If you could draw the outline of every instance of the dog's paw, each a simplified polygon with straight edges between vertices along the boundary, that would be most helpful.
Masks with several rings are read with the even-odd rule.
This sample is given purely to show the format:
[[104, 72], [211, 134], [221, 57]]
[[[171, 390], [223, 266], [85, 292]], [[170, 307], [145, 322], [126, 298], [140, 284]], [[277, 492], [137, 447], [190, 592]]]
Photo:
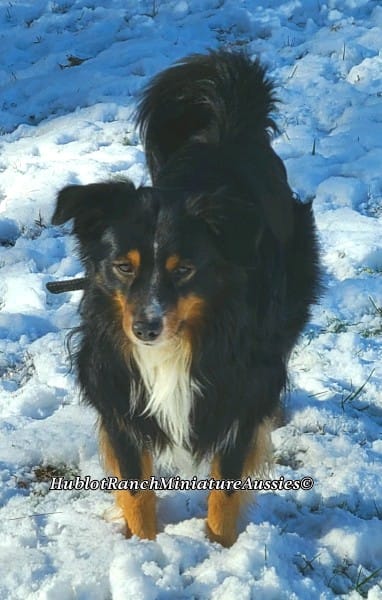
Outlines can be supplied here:
[[224, 547], [227, 548], [231, 547], [236, 541], [238, 537], [236, 532], [231, 529], [230, 531], [224, 531], [219, 532], [217, 531], [213, 531], [206, 521], [205, 527], [205, 531], [206, 535], [211, 542], [217, 542]]

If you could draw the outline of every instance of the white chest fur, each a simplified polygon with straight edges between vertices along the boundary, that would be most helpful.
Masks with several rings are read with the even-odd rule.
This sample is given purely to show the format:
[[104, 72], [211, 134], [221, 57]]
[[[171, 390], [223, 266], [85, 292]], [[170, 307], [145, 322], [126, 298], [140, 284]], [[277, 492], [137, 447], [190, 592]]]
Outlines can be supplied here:
[[148, 401], [143, 413], [154, 417], [158, 424], [169, 437], [175, 445], [182, 447], [188, 447], [190, 435], [190, 414], [195, 393], [199, 390], [198, 384], [190, 376], [191, 352], [189, 344], [181, 340], [177, 340], [151, 346], [138, 345], [134, 347], [133, 356], [138, 367], [147, 392]]

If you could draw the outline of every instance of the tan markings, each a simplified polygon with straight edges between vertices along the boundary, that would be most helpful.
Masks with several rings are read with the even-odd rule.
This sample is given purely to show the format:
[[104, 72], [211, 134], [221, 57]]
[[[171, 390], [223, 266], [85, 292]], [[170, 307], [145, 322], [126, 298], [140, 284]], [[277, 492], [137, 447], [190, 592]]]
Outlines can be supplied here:
[[212, 490], [208, 499], [208, 512], [206, 530], [208, 537], [211, 541], [219, 542], [223, 547], [231, 547], [237, 538], [237, 520], [240, 513], [242, 492], [234, 492], [229, 495], [225, 492], [220, 490]]
[[165, 329], [162, 334], [162, 338], [171, 338], [175, 336], [178, 336], [190, 344], [193, 334], [197, 333], [197, 329], [201, 322], [203, 317], [205, 303], [202, 298], [194, 294], [190, 294], [189, 296], [179, 298], [177, 304], [167, 315], [165, 321]]
[[[208, 499], [208, 511], [206, 527], [206, 531], [208, 536], [211, 541], [217, 541], [225, 547], [229, 547], [237, 540], [237, 521], [244, 503], [250, 498], [250, 494], [244, 491], [235, 491], [229, 494], [221, 490], [212, 490]], [[267, 472], [271, 454], [270, 447], [270, 434], [271, 422], [267, 420], [258, 427], [253, 439], [250, 449], [246, 457], [242, 473], [242, 478], [254, 474], [263, 475]], [[211, 467], [211, 477], [218, 480], [221, 480], [220, 456], [216, 455], [213, 460]]]
[[268, 476], [272, 461], [272, 446], [270, 434], [272, 430], [272, 423], [271, 419], [265, 419], [263, 423], [257, 427], [252, 440], [252, 443], [244, 464], [242, 476], [245, 477], [254, 475], [261, 476]]
[[166, 260], [165, 266], [166, 270], [170, 271], [170, 272], [174, 270], [179, 264], [180, 263], [180, 259], [179, 255], [175, 254], [174, 255], [170, 255]]
[[146, 539], [154, 540], [157, 533], [156, 510], [156, 499], [154, 491], [148, 490], [136, 492], [134, 495], [127, 491], [120, 491], [116, 492], [116, 501], [118, 505], [122, 510], [127, 526], [127, 538], [131, 534]]
[[141, 457], [141, 479], [144, 480], [148, 480], [153, 474], [153, 462], [151, 454], [147, 451], [143, 451]]
[[[125, 490], [115, 492], [116, 503], [122, 512], [126, 525], [126, 536], [136, 535], [141, 538], [150, 539], [155, 539], [157, 531], [156, 514], [156, 501], [155, 492], [148, 490], [135, 492], [133, 494]], [[121, 480], [122, 477], [118, 460], [110, 443], [109, 437], [101, 426], [99, 433], [99, 440], [100, 450], [104, 465], [106, 471]], [[150, 478], [153, 472], [152, 457], [148, 451], [143, 451], [141, 457], [141, 480]]]
[[125, 296], [121, 291], [117, 290], [113, 296], [116, 306], [119, 318], [120, 318], [125, 335], [131, 340], [134, 341], [134, 335], [132, 331], [132, 324], [133, 320], [132, 307], [127, 300]]
[[178, 320], [183, 321], [187, 323], [193, 323], [200, 320], [203, 315], [204, 303], [205, 305], [204, 299], [194, 294], [191, 294], [185, 297], [181, 297], [178, 301], [177, 308], [177, 312]]
[[[141, 261], [140, 252], [136, 249], [132, 249], [127, 253], [126, 257], [127, 261], [131, 263], [135, 270], [137, 270], [140, 266]], [[123, 257], [121, 261], [122, 262], [123, 261]]]
[[[240, 514], [241, 507], [245, 494], [237, 491], [229, 494], [221, 490], [212, 490], [209, 495], [208, 500], [208, 509], [206, 527], [206, 533], [211, 541], [219, 542], [223, 547], [231, 547], [237, 538], [237, 521]], [[212, 462], [211, 477], [217, 480], [222, 479], [219, 456], [217, 454]]]

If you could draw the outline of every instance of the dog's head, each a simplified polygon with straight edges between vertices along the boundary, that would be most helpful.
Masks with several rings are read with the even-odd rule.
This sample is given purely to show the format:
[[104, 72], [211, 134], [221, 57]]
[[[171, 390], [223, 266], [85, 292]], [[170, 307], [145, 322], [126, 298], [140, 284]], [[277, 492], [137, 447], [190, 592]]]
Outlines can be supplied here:
[[199, 331], [209, 310], [225, 300], [227, 285], [233, 286], [238, 277], [231, 276], [235, 270], [225, 256], [218, 242], [220, 227], [224, 221], [222, 204], [224, 194], [219, 193], [206, 197], [190, 196], [181, 191], [163, 191], [152, 188], [136, 188], [129, 182], [68, 186], [59, 193], [53, 223], [59, 225], [73, 218], [73, 231], [79, 242], [80, 253], [90, 285], [109, 298], [126, 336], [132, 343], [150, 345], [159, 344], [177, 336], [191, 336]]

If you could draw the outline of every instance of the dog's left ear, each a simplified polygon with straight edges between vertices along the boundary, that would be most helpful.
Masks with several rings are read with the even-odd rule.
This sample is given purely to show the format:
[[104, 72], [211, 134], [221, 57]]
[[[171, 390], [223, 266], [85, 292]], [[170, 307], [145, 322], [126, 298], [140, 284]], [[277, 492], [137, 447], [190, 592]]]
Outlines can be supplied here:
[[116, 218], [118, 210], [122, 209], [126, 204], [127, 197], [131, 196], [135, 191], [135, 186], [130, 181], [120, 182], [101, 183], [85, 185], [74, 185], [66, 187], [59, 192], [57, 199], [56, 207], [52, 219], [52, 225], [60, 225], [73, 218], [73, 233], [82, 241], [97, 234], [105, 228], [105, 221], [106, 215], [111, 214]]
[[257, 211], [254, 205], [242, 198], [227, 187], [224, 186], [211, 193], [189, 196], [186, 202], [186, 209], [189, 215], [200, 219], [207, 225], [215, 240], [216, 245], [224, 258], [244, 267], [252, 255], [254, 241], [258, 236], [260, 231], [256, 224], [262, 220], [256, 218]]
[[293, 209], [294, 197], [285, 177], [278, 177], [276, 173], [266, 179], [266, 186], [262, 184], [262, 179], [254, 175], [253, 186], [258, 198], [257, 206], [253, 201], [240, 198], [227, 188], [223, 187], [211, 194], [192, 196], [187, 200], [186, 207], [188, 214], [202, 219], [214, 234], [221, 235], [234, 231], [237, 239], [237, 232], [246, 235], [257, 234], [253, 230], [253, 214], [261, 210], [265, 223], [279, 242], [285, 243], [292, 237], [294, 225]]
[[260, 201], [263, 214], [266, 223], [276, 239], [281, 243], [285, 243], [292, 237], [294, 228], [294, 196], [289, 186], [287, 178], [287, 173], [283, 162], [273, 149], [269, 148], [260, 159], [259, 162], [253, 170], [248, 170], [250, 181]]
[[189, 197], [186, 202], [186, 209], [188, 214], [199, 219], [203, 220], [214, 234], [220, 234], [228, 215], [227, 214], [227, 203], [229, 199], [227, 195], [226, 189], [223, 187], [213, 193], [207, 194], [200, 194]]
[[286, 243], [292, 237], [294, 226], [293, 208], [294, 202], [293, 194], [287, 182], [274, 177], [270, 182], [269, 187], [261, 193], [261, 203], [266, 222], [273, 234], [279, 242]]

